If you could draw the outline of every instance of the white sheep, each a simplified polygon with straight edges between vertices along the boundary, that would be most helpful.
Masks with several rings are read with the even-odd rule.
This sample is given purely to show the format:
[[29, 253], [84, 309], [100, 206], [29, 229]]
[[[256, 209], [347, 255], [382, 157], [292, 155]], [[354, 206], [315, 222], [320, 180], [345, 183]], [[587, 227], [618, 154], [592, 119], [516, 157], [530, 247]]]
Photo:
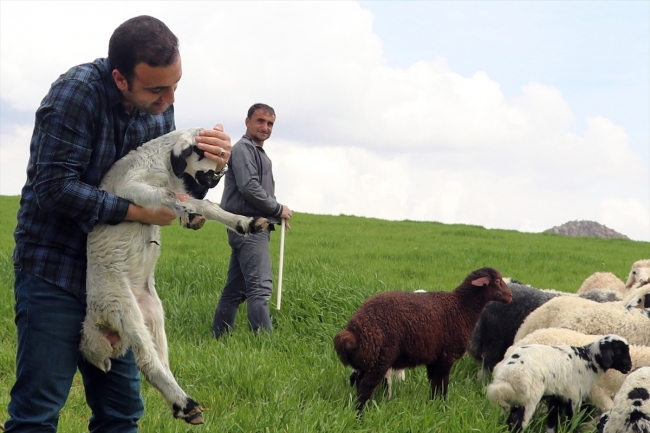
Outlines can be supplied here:
[[650, 259], [644, 259], [638, 261], [633, 264], [630, 272], [627, 279], [626, 284], [626, 288], [631, 288], [636, 284], [643, 281], [650, 281]]
[[628, 342], [618, 335], [606, 335], [593, 343], [583, 346], [560, 345], [562, 346], [530, 345], [519, 347], [506, 359], [493, 370], [494, 381], [488, 386], [487, 394], [490, 401], [510, 412], [507, 423], [512, 430], [519, 431], [527, 426], [541, 399], [546, 397], [549, 410], [546, 423], [548, 432], [555, 432], [561, 412], [570, 418], [591, 390], [598, 379], [606, 370], [613, 368], [627, 374], [631, 368]]
[[650, 433], [650, 367], [644, 367], [636, 370], [629, 374], [614, 400], [614, 408], [609, 412], [602, 415], [598, 427], [598, 433]]
[[596, 272], [584, 280], [577, 292], [579, 294], [585, 293], [594, 289], [612, 289], [626, 294], [628, 290], [625, 283], [619, 278], [611, 272]]
[[[506, 352], [504, 359], [507, 359], [517, 347], [533, 344], [582, 346], [593, 343], [604, 335], [589, 335], [568, 329], [558, 328], [547, 328], [545, 329], [539, 329], [528, 335], [509, 348]], [[617, 394], [627, 376], [614, 369], [610, 369], [603, 376], [598, 379], [589, 396], [589, 401], [596, 405], [602, 412], [613, 409], [613, 398]], [[650, 366], [650, 346], [630, 345], [630, 354], [633, 369], [646, 366]]]
[[631, 293], [623, 302], [598, 303], [577, 297], [559, 297], [552, 299], [528, 315], [517, 332], [514, 339], [515, 343], [527, 335], [538, 329], [555, 327], [571, 329], [586, 334], [605, 334], [616, 333], [628, 339], [631, 344], [644, 345], [650, 345], [650, 311], [638, 308], [625, 308], [631, 304], [631, 299], [638, 299], [640, 293], [647, 291], [647, 286], [642, 286]]

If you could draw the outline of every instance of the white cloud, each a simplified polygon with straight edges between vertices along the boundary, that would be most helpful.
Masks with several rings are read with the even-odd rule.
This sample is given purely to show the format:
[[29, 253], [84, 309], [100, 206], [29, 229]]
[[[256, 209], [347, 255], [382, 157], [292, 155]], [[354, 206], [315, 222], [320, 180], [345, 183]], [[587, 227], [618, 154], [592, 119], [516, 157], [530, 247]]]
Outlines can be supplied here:
[[[517, 98], [505, 98], [499, 84], [482, 71], [464, 77], [451, 69], [444, 58], [419, 61], [407, 68], [390, 68], [383, 57], [381, 41], [372, 31], [372, 15], [353, 2], [163, 2], [152, 12], [148, 3], [129, 2], [128, 16], [112, 3], [93, 3], [93, 14], [105, 12], [102, 26], [92, 26], [67, 14], [81, 3], [41, 4], [45, 9], [28, 18], [33, 22], [28, 33], [17, 3], [8, 8], [2, 3], [2, 54], [0, 87], [2, 99], [18, 108], [34, 111], [52, 80], [71, 65], [105, 55], [109, 35], [120, 22], [139, 13], [151, 13], [164, 20], [180, 38], [184, 73], [177, 93], [176, 110], [178, 127], [206, 126], [221, 122], [235, 142], [242, 133], [246, 109], [254, 102], [268, 102], [278, 113], [274, 136], [264, 146], [274, 162], [278, 199], [296, 211], [332, 214], [351, 214], [390, 219], [434, 220], [449, 223], [462, 223], [537, 232], [570, 220], [593, 219], [635, 239], [649, 241], [650, 172], [630, 147], [626, 130], [603, 117], [587, 118], [587, 130], [575, 134], [575, 115], [557, 87], [529, 82]], [[28, 147], [28, 135], [2, 135], [2, 172], [19, 162], [9, 156], [20, 143], [23, 153]], [[3, 173], [0, 194], [19, 194], [21, 182], [7, 182]], [[43, 57], [30, 52], [31, 40], [48, 40]], [[47, 33], [45, 25], [54, 21], [65, 31]], [[221, 187], [208, 196], [219, 202]], [[7, 32], [17, 31], [17, 37], [6, 39]]]
[[31, 134], [33, 129], [31, 125], [18, 125], [8, 134], [0, 134], [0, 160], [1, 164], [0, 173], [0, 194], [7, 195], [19, 195], [22, 187], [26, 179], [26, 170], [29, 157], [29, 150]]

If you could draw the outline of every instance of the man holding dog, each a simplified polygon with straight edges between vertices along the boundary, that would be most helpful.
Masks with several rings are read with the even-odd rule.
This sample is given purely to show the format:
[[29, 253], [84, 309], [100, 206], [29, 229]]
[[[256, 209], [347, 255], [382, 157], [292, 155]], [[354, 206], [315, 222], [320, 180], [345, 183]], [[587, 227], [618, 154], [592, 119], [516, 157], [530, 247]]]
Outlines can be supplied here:
[[263, 232], [242, 237], [228, 230], [228, 240], [232, 249], [226, 283], [216, 309], [212, 327], [213, 336], [218, 339], [233, 328], [239, 305], [246, 299], [249, 327], [253, 332], [272, 331], [272, 326], [268, 302], [273, 291], [271, 262], [269, 247], [270, 235], [273, 225], [285, 220], [286, 228], [290, 228], [289, 223], [292, 213], [288, 206], [278, 203], [275, 197], [275, 183], [273, 177], [271, 161], [262, 147], [270, 136], [275, 122], [275, 110], [266, 104], [254, 104], [248, 111], [245, 121], [246, 133], [232, 148], [229, 170], [226, 174], [221, 206], [224, 210], [241, 215], [266, 217], [269, 221], [269, 229]]
[[[85, 361], [79, 350], [81, 327], [85, 316], [86, 238], [95, 225], [135, 221], [147, 224], [170, 225], [176, 218], [170, 208], [151, 209], [143, 208], [97, 188], [102, 178], [114, 162], [143, 143], [174, 130], [174, 96], [182, 71], [177, 38], [164, 23], [150, 16], [139, 16], [126, 21], [116, 29], [110, 39], [108, 57], [73, 67], [54, 82], [38, 109], [31, 143], [26, 183], [23, 189], [14, 237], [15, 309], [18, 340], [16, 378], [8, 407], [9, 417], [5, 425], [6, 432], [57, 432], [59, 412], [67, 399], [77, 368], [82, 376], [87, 402], [92, 411], [89, 432], [135, 432], [144, 410], [140, 389], [140, 377], [131, 350], [122, 358], [112, 360], [112, 369], [106, 374]], [[198, 147], [222, 169], [228, 161], [231, 149], [230, 138], [219, 124], [197, 138]]]

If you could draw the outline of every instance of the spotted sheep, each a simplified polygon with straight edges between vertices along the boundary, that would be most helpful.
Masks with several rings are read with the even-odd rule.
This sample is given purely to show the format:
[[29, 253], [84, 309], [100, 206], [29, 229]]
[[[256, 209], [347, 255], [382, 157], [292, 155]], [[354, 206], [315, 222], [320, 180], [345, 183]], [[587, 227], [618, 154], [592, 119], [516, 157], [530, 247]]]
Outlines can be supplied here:
[[535, 344], [518, 347], [500, 364], [495, 367], [493, 374], [493, 382], [488, 386], [487, 395], [490, 401], [509, 412], [507, 424], [514, 431], [520, 431], [528, 425], [540, 401], [545, 397], [549, 409], [546, 423], [548, 432], [556, 432], [560, 414], [571, 418], [597, 381], [606, 371], [613, 368], [626, 375], [631, 369], [632, 364], [627, 340], [617, 335], [607, 335], [586, 346], [572, 346], [566, 345], [552, 346]]
[[650, 367], [642, 367], [629, 374], [615, 398], [613, 409], [601, 416], [598, 426], [598, 433], [650, 433]]

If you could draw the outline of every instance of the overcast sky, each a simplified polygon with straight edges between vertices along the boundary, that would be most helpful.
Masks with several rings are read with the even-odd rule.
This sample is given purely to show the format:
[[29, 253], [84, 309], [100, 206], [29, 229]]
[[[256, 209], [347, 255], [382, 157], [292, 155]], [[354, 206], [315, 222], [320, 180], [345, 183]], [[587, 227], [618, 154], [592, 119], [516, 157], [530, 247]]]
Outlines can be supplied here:
[[[162, 19], [180, 39], [184, 74], [176, 94], [177, 128], [222, 124], [235, 142], [243, 133], [247, 108], [257, 101], [274, 106], [278, 115], [272, 138], [263, 146], [274, 162], [277, 198], [295, 211], [468, 224], [536, 233], [571, 220], [594, 220], [636, 240], [650, 241], [650, 2], [542, 2], [421, 2], [271, 2], [15, 2], [1, 1], [0, 6], [0, 195], [19, 195], [24, 179], [35, 109], [53, 81], [71, 66], [106, 56], [110, 34], [124, 20], [144, 13]], [[221, 185], [207, 196], [220, 202]]]

